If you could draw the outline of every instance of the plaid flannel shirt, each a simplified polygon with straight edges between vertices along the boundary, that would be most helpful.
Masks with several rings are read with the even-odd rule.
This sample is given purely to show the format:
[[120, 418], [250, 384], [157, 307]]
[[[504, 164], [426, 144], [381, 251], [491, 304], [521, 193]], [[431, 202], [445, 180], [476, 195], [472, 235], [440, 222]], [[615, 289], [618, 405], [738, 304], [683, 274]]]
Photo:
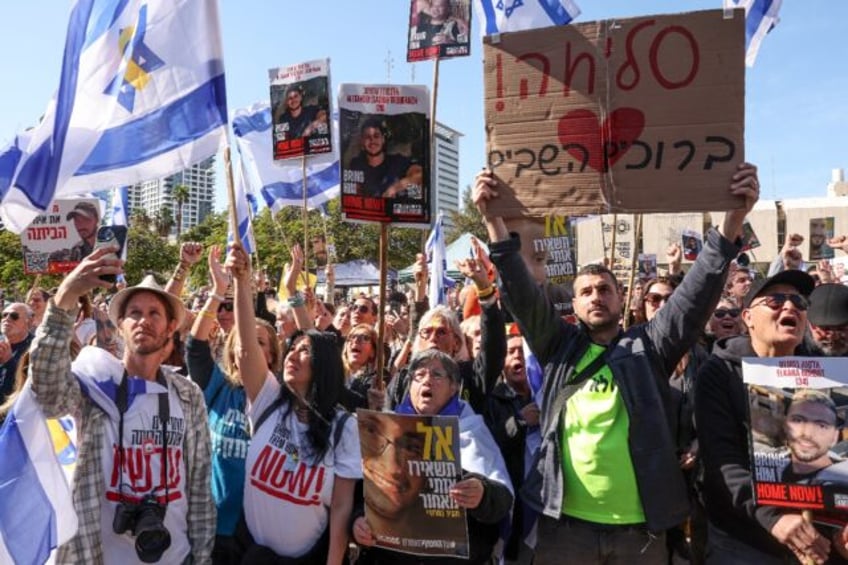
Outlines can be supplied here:
[[[51, 298], [42, 324], [38, 328], [32, 346], [29, 373], [33, 391], [46, 417], [50, 418], [73, 414], [78, 420], [78, 459], [73, 482], [73, 503], [79, 522], [77, 534], [59, 549], [56, 563], [99, 564], [104, 563], [101, 538], [101, 502], [105, 494], [105, 484], [101, 464], [101, 450], [109, 448], [105, 444], [105, 431], [109, 417], [83, 394], [79, 383], [72, 372], [69, 351], [76, 311], [69, 312], [56, 307]], [[163, 368], [162, 373], [179, 398], [186, 421], [186, 431], [183, 442], [188, 510], [187, 529], [191, 552], [188, 563], [210, 564], [216, 529], [216, 510], [211, 492], [211, 441], [203, 394], [194, 382]]]

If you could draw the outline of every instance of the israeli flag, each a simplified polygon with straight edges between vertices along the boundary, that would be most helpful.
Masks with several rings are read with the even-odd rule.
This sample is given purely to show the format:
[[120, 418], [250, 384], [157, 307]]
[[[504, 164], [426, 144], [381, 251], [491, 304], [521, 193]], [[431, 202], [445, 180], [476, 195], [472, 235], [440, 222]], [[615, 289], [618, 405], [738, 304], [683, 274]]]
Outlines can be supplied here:
[[724, 9], [744, 8], [746, 16], [746, 66], [751, 67], [753, 66], [764, 38], [779, 21], [778, 13], [782, 5], [782, 0], [724, 0]]
[[580, 8], [571, 0], [477, 0], [476, 5], [481, 24], [480, 29], [483, 36], [506, 32], [512, 32], [545, 27], [568, 24], [580, 14]]
[[[56, 442], [63, 434], [52, 432], [33, 394], [28, 382], [24, 387], [0, 431], [0, 513], [0, 563], [42, 564], [47, 560], [51, 551], [70, 540], [76, 533], [78, 525], [67, 476], [60, 461], [73, 465], [76, 459], [76, 450], [68, 435], [63, 436], [68, 441]], [[63, 423], [59, 429], [67, 431]]]
[[14, 179], [0, 207], [0, 215], [6, 226], [18, 233], [56, 198], [65, 198], [109, 187], [130, 184], [167, 175], [190, 166], [216, 153], [224, 142], [227, 117], [225, 85], [217, 0], [77, 0], [72, 7], [58, 91], [20, 158]]
[[[250, 186], [245, 177], [244, 164], [243, 156], [239, 165], [236, 169], [235, 178], [235, 208], [240, 239], [243, 247], [248, 254], [252, 254], [256, 248], [252, 224], [252, 218], [258, 213], [258, 202]], [[228, 230], [228, 243], [232, 243], [234, 239], [231, 227]]]
[[[286, 206], [302, 207], [304, 185], [301, 161], [297, 159], [273, 161], [270, 105], [267, 101], [234, 111], [232, 122], [236, 143], [245, 168], [246, 182], [259, 189], [266, 204], [275, 212]], [[307, 208], [316, 208], [340, 194], [339, 162], [338, 152], [307, 156], [306, 176]], [[338, 115], [334, 112], [332, 131], [334, 148], [338, 148]]]
[[429, 273], [428, 294], [429, 303], [431, 307], [439, 304], [446, 305], [446, 288], [455, 286], [455, 282], [447, 276], [447, 258], [443, 224], [444, 213], [440, 211], [431, 232], [426, 242], [425, 247]]

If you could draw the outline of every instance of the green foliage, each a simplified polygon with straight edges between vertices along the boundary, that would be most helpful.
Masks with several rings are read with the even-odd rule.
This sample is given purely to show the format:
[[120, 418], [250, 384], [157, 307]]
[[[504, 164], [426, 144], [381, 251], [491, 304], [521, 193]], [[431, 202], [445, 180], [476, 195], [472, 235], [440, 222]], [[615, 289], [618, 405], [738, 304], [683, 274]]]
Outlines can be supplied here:
[[4, 229], [0, 231], [0, 288], [5, 289], [6, 300], [23, 299], [26, 292], [34, 285], [37, 278], [40, 286], [48, 289], [59, 284], [61, 277], [57, 276], [48, 276], [24, 275], [23, 254], [20, 236]]
[[172, 188], [171, 195], [174, 201], [177, 205], [176, 216], [176, 231], [177, 238], [179, 240], [182, 232], [183, 212], [184, 204], [187, 202], [190, 195], [190, 189], [184, 185], [177, 185]]
[[472, 200], [470, 184], [463, 193], [461, 210], [457, 212], [451, 211], [449, 215], [453, 225], [452, 229], [447, 230], [446, 237], [446, 243], [450, 244], [466, 232], [470, 233], [482, 241], [488, 241], [488, 235], [483, 222], [483, 218]]
[[131, 225], [128, 234], [128, 250], [127, 259], [124, 269], [127, 284], [131, 286], [140, 282], [147, 273], [154, 273], [160, 283], [166, 282], [177, 265], [179, 256], [178, 246], [161, 237], [142, 226]]
[[170, 233], [175, 223], [173, 211], [170, 205], [164, 204], [154, 215], [153, 223], [156, 233], [161, 237], [167, 237]]

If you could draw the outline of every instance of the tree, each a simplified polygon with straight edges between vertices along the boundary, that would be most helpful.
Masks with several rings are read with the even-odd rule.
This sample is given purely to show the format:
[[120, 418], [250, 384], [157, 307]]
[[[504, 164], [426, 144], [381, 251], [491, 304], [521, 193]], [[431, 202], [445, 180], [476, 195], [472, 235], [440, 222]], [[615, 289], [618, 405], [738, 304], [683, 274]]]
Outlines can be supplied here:
[[165, 239], [150, 231], [134, 223], [129, 229], [128, 235], [127, 260], [124, 266], [125, 277], [129, 286], [138, 284], [146, 274], [151, 273], [155, 274], [160, 283], [166, 281], [175, 267], [179, 259], [179, 250], [177, 244], [171, 244]]
[[174, 220], [173, 211], [170, 205], [164, 204], [154, 215], [154, 224], [155, 232], [161, 237], [165, 238], [169, 236], [174, 225]]
[[453, 228], [447, 231], [446, 236], [446, 243], [450, 243], [456, 240], [464, 233], [470, 233], [482, 241], [488, 241], [488, 234], [484, 225], [482, 216], [478, 210], [472, 199], [470, 184], [463, 193], [462, 202], [462, 206], [460, 211], [451, 211], [449, 213]]
[[130, 221], [130, 225], [136, 226], [145, 231], [150, 231], [153, 223], [153, 221], [147, 213], [145, 209], [141, 208], [137, 208], [132, 211]]
[[184, 185], [178, 184], [173, 187], [171, 193], [172, 198], [177, 205], [176, 214], [176, 230], [177, 240], [179, 240], [182, 232], [183, 216], [183, 208], [190, 195], [190, 189]]

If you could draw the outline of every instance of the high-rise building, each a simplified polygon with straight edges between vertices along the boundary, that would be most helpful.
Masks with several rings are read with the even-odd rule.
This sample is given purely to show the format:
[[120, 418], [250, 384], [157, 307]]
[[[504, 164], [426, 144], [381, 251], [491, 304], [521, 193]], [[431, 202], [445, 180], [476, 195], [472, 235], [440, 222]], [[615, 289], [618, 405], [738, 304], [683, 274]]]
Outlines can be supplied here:
[[143, 208], [152, 219], [165, 207], [169, 207], [174, 215], [175, 226], [171, 232], [176, 234], [176, 216], [178, 206], [172, 195], [174, 187], [181, 185], [187, 187], [189, 191], [188, 200], [183, 204], [182, 215], [182, 228], [183, 232], [203, 221], [214, 210], [215, 190], [215, 157], [213, 156], [189, 168], [167, 177], [148, 181], [131, 186], [128, 192], [129, 202], [129, 213], [138, 208]]
[[434, 204], [432, 210], [434, 219], [440, 211], [444, 211], [446, 224], [450, 225], [449, 211], [459, 211], [461, 203], [459, 176], [459, 141], [463, 134], [437, 121], [435, 129], [435, 150], [434, 169], [431, 176], [431, 182]]

